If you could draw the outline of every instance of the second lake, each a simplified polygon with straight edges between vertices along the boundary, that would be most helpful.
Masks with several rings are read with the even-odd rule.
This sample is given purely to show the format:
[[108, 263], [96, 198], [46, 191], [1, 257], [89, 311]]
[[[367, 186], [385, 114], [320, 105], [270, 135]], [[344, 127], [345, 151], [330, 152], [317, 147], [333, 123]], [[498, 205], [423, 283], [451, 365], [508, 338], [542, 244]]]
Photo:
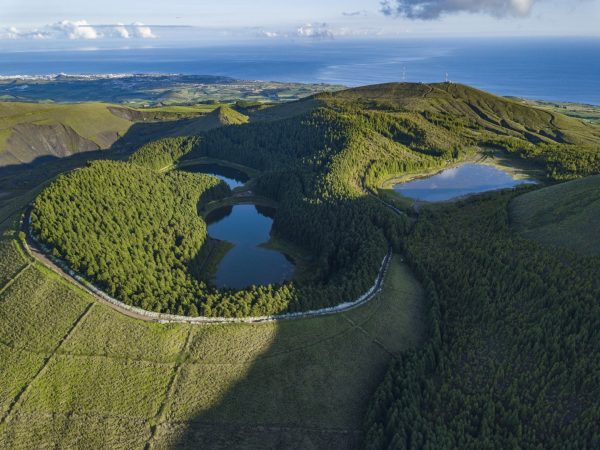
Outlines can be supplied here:
[[444, 170], [434, 175], [395, 185], [394, 190], [404, 196], [416, 200], [432, 202], [443, 201], [478, 193], [514, 187], [519, 185], [536, 183], [531, 179], [516, 179], [509, 173], [493, 166], [475, 163], [468, 163], [456, 167]]

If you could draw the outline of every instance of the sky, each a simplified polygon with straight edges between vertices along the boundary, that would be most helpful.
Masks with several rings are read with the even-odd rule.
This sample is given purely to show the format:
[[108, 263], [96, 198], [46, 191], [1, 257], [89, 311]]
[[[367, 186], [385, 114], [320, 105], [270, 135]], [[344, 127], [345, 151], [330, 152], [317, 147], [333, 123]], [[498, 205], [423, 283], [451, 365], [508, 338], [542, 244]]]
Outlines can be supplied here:
[[183, 43], [210, 44], [225, 42], [355, 39], [398, 39], [413, 37], [548, 36], [600, 36], [600, 0], [325, 0], [303, 0], [299, 2], [276, 0], [173, 0], [157, 2], [145, 0], [2, 0], [0, 15], [0, 48], [8, 48], [12, 45], [35, 47], [60, 42], [68, 46], [76, 46], [86, 42], [108, 42], [112, 45], [177, 45]]

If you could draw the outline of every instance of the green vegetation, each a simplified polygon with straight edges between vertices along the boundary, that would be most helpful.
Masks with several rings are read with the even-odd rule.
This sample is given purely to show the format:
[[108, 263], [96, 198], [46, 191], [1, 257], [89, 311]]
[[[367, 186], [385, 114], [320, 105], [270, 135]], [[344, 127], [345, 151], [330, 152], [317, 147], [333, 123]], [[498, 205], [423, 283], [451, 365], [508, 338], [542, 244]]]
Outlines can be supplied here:
[[51, 249], [53, 255], [67, 261], [72, 269], [83, 274], [111, 295], [117, 297], [126, 303], [142, 307], [149, 310], [175, 312], [197, 315], [199, 305], [209, 316], [208, 305], [214, 300], [208, 299], [207, 286], [190, 276], [189, 267], [200, 250], [207, 234], [206, 224], [196, 213], [196, 203], [228, 195], [230, 189], [214, 177], [177, 171], [162, 174], [130, 163], [98, 161], [85, 168], [59, 178], [36, 199], [31, 216], [33, 230]]
[[597, 361], [600, 355], [597, 336], [600, 325], [600, 312], [597, 300], [600, 296], [600, 258], [583, 259], [567, 251], [549, 250], [514, 236], [509, 229], [508, 204], [514, 193], [484, 195], [473, 200], [424, 209], [406, 244], [408, 260], [422, 281], [431, 304], [429, 312], [429, 338], [424, 348], [403, 354], [392, 366], [373, 398], [365, 422], [367, 448], [593, 448], [598, 438], [597, 424], [600, 419], [595, 393], [599, 390]]
[[339, 90], [342, 86], [319, 84], [291, 83], [267, 81], [248, 81], [219, 76], [185, 75], [127, 75], [115, 77], [95, 76], [56, 76], [3, 78], [0, 82], [0, 100], [39, 102], [103, 102], [124, 104], [142, 109], [155, 106], [181, 112], [181, 108], [193, 108], [214, 105], [220, 103], [231, 103], [241, 100], [243, 105], [252, 106], [257, 104], [287, 102], [300, 99], [322, 91]]
[[185, 154], [190, 152], [195, 141], [195, 138], [183, 137], [176, 138], [167, 138], [154, 141], [143, 146], [130, 157], [129, 161], [137, 165], [147, 167], [156, 170], [162, 170], [170, 167]]
[[600, 106], [596, 105], [578, 104], [577, 103], [563, 102], [537, 101], [535, 100], [520, 100], [525, 104], [548, 110], [575, 118], [594, 123], [600, 123]]
[[[162, 275], [151, 275], [159, 267], [175, 267], [169, 257], [164, 265], [148, 264], [132, 254], [125, 258], [133, 262], [122, 273], [121, 280], [137, 280], [146, 290], [109, 283], [118, 258], [106, 262], [106, 256], [91, 249], [86, 251], [88, 260], [102, 267], [91, 271], [95, 280], [125, 302], [146, 306], [153, 310], [209, 315], [258, 315], [289, 311], [299, 311], [331, 306], [356, 298], [371, 286], [389, 245], [399, 248], [408, 224], [408, 220], [396, 216], [364, 191], [373, 191], [392, 174], [407, 174], [439, 168], [471, 158], [487, 146], [500, 146], [546, 168], [549, 177], [557, 178], [582, 176], [600, 171], [600, 153], [590, 144], [600, 137], [600, 129], [567, 117], [532, 108], [464, 86], [446, 83], [434, 85], [403, 84], [368, 87], [320, 95], [301, 102], [306, 108], [285, 105], [271, 108], [271, 116], [281, 109], [284, 119], [260, 120], [260, 112], [246, 125], [244, 116], [223, 106], [211, 113], [221, 126], [194, 137], [164, 139], [147, 145], [130, 157], [146, 180], [154, 179], [142, 167], [159, 170], [200, 158], [223, 159], [261, 172], [251, 188], [258, 194], [276, 201], [278, 206], [274, 222], [274, 234], [313, 255], [312, 278], [290, 284], [229, 293], [225, 298], [207, 291], [204, 284], [189, 290]], [[98, 214], [110, 211], [93, 184], [103, 176], [98, 169], [79, 189], [87, 190], [87, 207]], [[106, 228], [95, 228], [81, 224], [68, 240], [79, 238], [81, 242], [111, 241]], [[194, 280], [183, 268], [200, 250], [203, 239], [195, 242], [194, 252], [185, 252], [175, 271], [178, 279]], [[80, 256], [63, 240], [58, 251], [77, 271], [90, 269], [80, 266]], [[35, 228], [47, 243], [56, 245], [56, 231], [44, 230], [44, 220], [38, 220]], [[69, 197], [57, 187], [51, 203]], [[63, 228], [72, 229], [78, 219], [66, 216]], [[164, 289], [156, 287], [151, 278], [163, 279]], [[118, 254], [118, 244], [114, 244], [111, 254]]]
[[34, 161], [37, 157], [49, 155], [64, 156], [83, 151], [90, 151], [108, 148], [132, 127], [132, 122], [112, 114], [106, 104], [91, 103], [64, 105], [0, 102], [0, 140], [0, 166]]
[[211, 112], [181, 127], [177, 132], [179, 135], [186, 136], [192, 136], [197, 135], [203, 132], [223, 126], [244, 124], [248, 122], [248, 117], [226, 105], [222, 105], [215, 109]]
[[557, 185], [534, 191], [518, 197], [511, 202], [511, 226], [524, 237], [547, 245], [564, 247], [578, 252], [585, 255], [600, 255], [600, 199], [600, 176], [594, 176]]
[[[405, 265], [395, 258], [390, 268], [384, 293], [366, 306], [339, 316], [260, 325], [202, 326], [152, 324], [129, 318], [103, 305], [94, 302], [93, 298], [39, 267], [31, 267], [21, 282], [16, 281], [0, 295], [0, 336], [15, 336], [14, 344], [0, 342], [0, 442], [9, 448], [55, 446], [64, 447], [143, 448], [149, 441], [157, 448], [217, 441], [233, 447], [242, 440], [286, 445], [319, 447], [333, 443], [358, 444], [364, 406], [391, 356], [419, 343], [422, 333], [420, 288]], [[25, 307], [14, 317], [15, 307], [25, 301]]]
[[21, 257], [14, 240], [2, 238], [4, 239], [0, 239], [0, 286], [3, 286], [7, 283], [20, 271], [24, 268], [26, 264]]
[[[598, 126], [454, 84], [397, 84], [354, 89], [269, 108], [245, 104], [249, 122], [202, 131], [199, 136], [167, 139], [145, 146], [127, 162], [98, 162], [59, 178], [36, 199], [33, 227], [55, 252], [108, 291], [150, 309], [194, 315], [241, 316], [329, 307], [355, 297], [371, 285], [388, 246], [403, 254], [424, 288], [424, 295], [399, 256], [394, 257], [382, 294], [363, 307], [329, 317], [255, 325], [203, 326], [149, 324], [122, 316], [35, 264], [5, 263], [10, 273], [0, 295], [0, 378], [8, 380], [0, 388], [0, 441], [11, 447], [208, 447], [216, 443], [225, 447], [357, 447], [361, 440], [368, 448], [593, 448], [598, 440], [598, 356], [600, 258], [573, 253], [596, 248], [597, 176], [534, 191], [530, 188], [484, 195], [450, 204], [426, 206], [410, 219], [386, 209], [374, 195], [384, 180], [442, 168], [493, 152], [523, 160], [529, 168], [543, 171], [550, 180], [576, 178], [598, 173]], [[205, 226], [197, 211], [208, 199], [201, 194], [217, 181], [170, 169], [197, 160], [224, 160], [253, 171], [252, 193], [277, 204], [273, 237], [311, 258], [311, 271], [288, 285], [216, 292], [192, 275], [207, 251]], [[0, 199], [0, 220], [12, 225], [15, 212], [35, 190]], [[520, 237], [525, 237], [560, 245], [552, 248]], [[0, 246], [7, 255], [17, 247]]]
[[32, 103], [0, 102], [0, 167], [24, 163], [31, 163], [42, 157], [64, 157], [82, 152], [89, 152], [108, 149], [113, 147], [131, 149], [160, 137], [194, 135], [224, 125], [247, 122], [247, 117], [225, 105], [214, 104], [208, 105], [181, 106], [146, 108], [135, 108], [99, 103], [59, 104], [40, 104]]

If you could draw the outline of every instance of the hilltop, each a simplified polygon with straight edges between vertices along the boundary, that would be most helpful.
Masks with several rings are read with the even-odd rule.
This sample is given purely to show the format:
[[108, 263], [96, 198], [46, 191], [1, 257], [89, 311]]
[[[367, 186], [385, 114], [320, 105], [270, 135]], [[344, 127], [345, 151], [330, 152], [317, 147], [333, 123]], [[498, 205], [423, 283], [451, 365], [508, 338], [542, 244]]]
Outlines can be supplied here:
[[179, 136], [191, 136], [198, 135], [202, 133], [222, 126], [235, 125], [239, 125], [248, 122], [248, 117], [226, 105], [221, 105], [211, 112], [205, 115], [195, 119], [177, 129], [173, 134]]

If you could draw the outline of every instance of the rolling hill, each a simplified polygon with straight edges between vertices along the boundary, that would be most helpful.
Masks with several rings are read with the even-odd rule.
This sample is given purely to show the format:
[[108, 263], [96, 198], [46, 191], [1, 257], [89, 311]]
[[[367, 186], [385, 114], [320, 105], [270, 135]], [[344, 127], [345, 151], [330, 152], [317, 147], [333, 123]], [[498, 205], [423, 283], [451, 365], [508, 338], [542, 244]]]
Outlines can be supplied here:
[[108, 148], [129, 130], [133, 122], [111, 113], [106, 105], [97, 103], [71, 104], [44, 104], [0, 102], [0, 166], [22, 163], [29, 163], [41, 156], [51, 155], [61, 157], [75, 153]]
[[123, 139], [123, 145], [131, 147], [160, 137], [194, 135], [225, 125], [246, 123], [247, 117], [226, 105], [203, 105], [183, 107], [163, 107], [138, 109], [103, 103], [48, 104], [8, 102], [0, 102], [0, 167], [34, 162], [36, 158], [51, 156], [59, 158], [88, 151], [104, 150], [110, 148]]

